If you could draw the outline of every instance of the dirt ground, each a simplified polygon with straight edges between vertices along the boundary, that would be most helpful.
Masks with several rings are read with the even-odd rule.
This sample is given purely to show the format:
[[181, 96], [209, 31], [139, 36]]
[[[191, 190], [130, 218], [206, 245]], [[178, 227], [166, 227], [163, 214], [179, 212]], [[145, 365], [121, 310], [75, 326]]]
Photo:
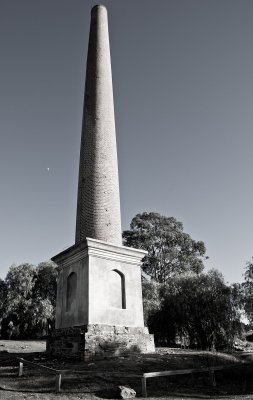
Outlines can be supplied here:
[[[181, 369], [207, 367], [218, 365], [238, 364], [238, 368], [215, 372], [216, 386], [210, 385], [208, 372], [148, 379], [147, 384], [148, 398], [153, 399], [180, 399], [184, 400], [203, 399], [229, 399], [233, 400], [246, 399], [253, 399], [253, 364], [244, 364], [245, 361], [253, 361], [253, 353], [215, 353], [176, 349], [160, 348], [153, 354], [143, 355], [139, 354], [92, 362], [84, 362], [57, 360], [48, 358], [45, 353], [45, 341], [5, 341], [1, 340], [0, 345], [0, 400], [81, 400], [114, 399], [118, 397], [117, 390], [118, 385], [128, 385], [136, 391], [137, 397], [142, 398], [140, 376], [145, 372], [150, 372]], [[18, 377], [18, 357], [62, 371], [62, 391], [58, 394], [54, 392], [55, 384], [55, 375], [24, 363], [24, 372], [22, 377]]]

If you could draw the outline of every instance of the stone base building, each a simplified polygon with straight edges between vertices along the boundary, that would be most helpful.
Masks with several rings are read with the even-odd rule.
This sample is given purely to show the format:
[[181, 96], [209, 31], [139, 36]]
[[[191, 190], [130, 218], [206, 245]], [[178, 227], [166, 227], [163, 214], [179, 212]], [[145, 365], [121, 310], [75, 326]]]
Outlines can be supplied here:
[[144, 327], [143, 315], [140, 261], [147, 252], [121, 246], [117, 246], [98, 240], [87, 238], [52, 258], [59, 268], [56, 315], [56, 328], [47, 344], [48, 350], [52, 355], [85, 359], [117, 355], [132, 352], [140, 352], [144, 353], [154, 351], [153, 335], [149, 335], [148, 329]]

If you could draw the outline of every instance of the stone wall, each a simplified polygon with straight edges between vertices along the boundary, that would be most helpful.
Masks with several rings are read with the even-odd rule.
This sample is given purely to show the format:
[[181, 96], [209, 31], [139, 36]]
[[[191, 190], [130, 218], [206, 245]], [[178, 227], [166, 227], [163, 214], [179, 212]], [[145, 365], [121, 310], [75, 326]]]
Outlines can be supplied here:
[[74, 358], [84, 360], [115, 357], [121, 355], [139, 352], [140, 353], [149, 353], [155, 351], [153, 335], [150, 335], [147, 328], [142, 328], [124, 327], [104, 325], [89, 325], [85, 326], [59, 329], [53, 332], [47, 343], [47, 353], [53, 356], [68, 358]]

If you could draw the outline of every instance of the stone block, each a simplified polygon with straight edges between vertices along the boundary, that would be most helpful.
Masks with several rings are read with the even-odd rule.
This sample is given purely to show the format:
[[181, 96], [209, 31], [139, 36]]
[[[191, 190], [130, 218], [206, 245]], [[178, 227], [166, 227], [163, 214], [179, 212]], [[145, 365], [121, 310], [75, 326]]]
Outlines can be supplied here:
[[51, 356], [70, 358], [76, 358], [82, 360], [89, 360], [99, 358], [109, 358], [131, 353], [136, 354], [136, 352], [143, 353], [149, 353], [155, 351], [153, 335], [148, 334], [146, 328], [141, 328], [122, 327], [103, 325], [91, 325], [74, 328], [76, 327], [55, 330], [47, 342], [47, 351]]
[[135, 398], [136, 394], [135, 390], [131, 388], [128, 386], [120, 386], [118, 387], [119, 391], [119, 397], [122, 399], [131, 399]]

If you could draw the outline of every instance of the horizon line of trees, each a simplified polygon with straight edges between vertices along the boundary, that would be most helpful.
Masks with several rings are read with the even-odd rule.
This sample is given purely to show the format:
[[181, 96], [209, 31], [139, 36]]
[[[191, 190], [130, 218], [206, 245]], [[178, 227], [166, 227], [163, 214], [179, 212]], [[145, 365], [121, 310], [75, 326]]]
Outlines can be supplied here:
[[[168, 217], [152, 212], [135, 215], [131, 222], [130, 229], [123, 232], [123, 242], [125, 246], [144, 249], [149, 252], [143, 261], [143, 298], [145, 324], [154, 335], [157, 342], [169, 345], [182, 343], [204, 349], [219, 348], [232, 345], [235, 337], [241, 335], [241, 318], [244, 314], [253, 325], [253, 259], [246, 264], [243, 283], [227, 284], [219, 271], [215, 270], [204, 271], [204, 262], [207, 258], [205, 244], [201, 241], [195, 241], [183, 229], [183, 224], [172, 217]], [[56, 264], [51, 261], [41, 262], [38, 266], [27, 263], [11, 266], [4, 280], [0, 279], [0, 333], [2, 338], [27, 338], [42, 337], [49, 334], [54, 327], [57, 280]]]

